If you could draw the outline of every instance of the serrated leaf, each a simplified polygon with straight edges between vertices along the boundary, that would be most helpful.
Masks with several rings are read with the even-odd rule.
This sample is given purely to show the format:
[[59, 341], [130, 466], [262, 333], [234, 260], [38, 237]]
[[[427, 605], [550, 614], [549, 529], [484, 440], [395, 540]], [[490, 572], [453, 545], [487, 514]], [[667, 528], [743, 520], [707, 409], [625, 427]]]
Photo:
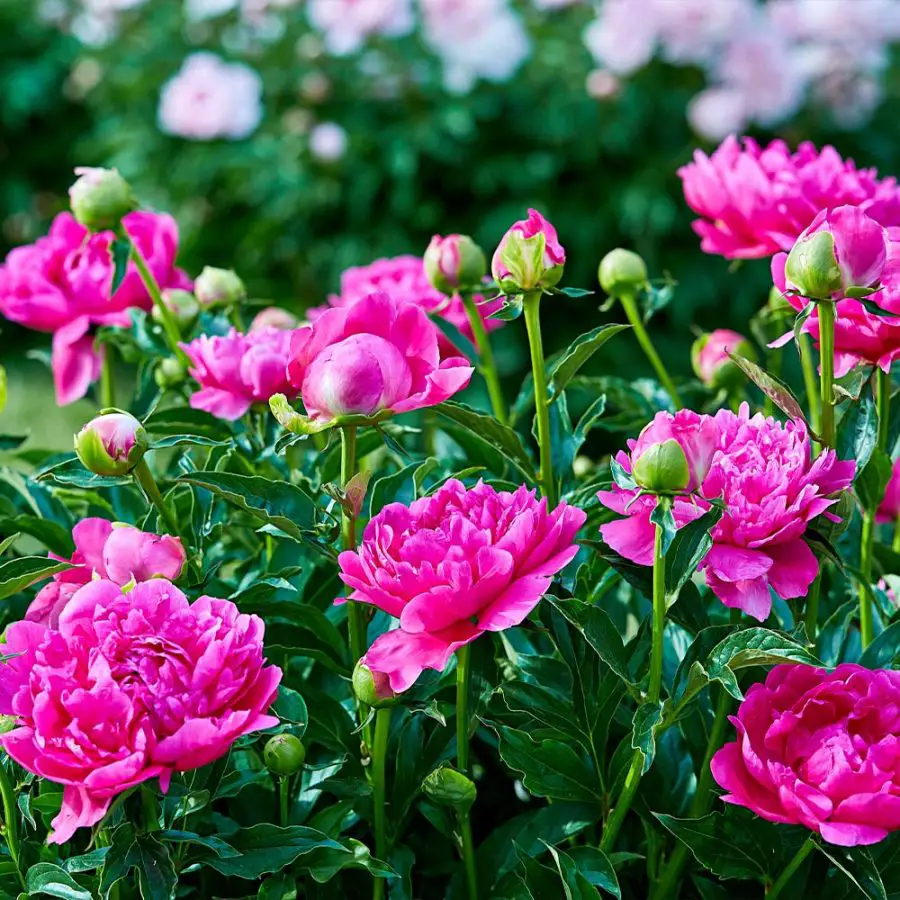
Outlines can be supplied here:
[[563, 392], [569, 383], [587, 361], [612, 337], [632, 326], [621, 324], [613, 324], [598, 327], [576, 338], [549, 369], [548, 378], [552, 403]]
[[0, 564], [0, 599], [4, 599], [15, 594], [36, 582], [73, 567], [70, 563], [53, 560], [46, 557], [30, 556], [8, 560]]

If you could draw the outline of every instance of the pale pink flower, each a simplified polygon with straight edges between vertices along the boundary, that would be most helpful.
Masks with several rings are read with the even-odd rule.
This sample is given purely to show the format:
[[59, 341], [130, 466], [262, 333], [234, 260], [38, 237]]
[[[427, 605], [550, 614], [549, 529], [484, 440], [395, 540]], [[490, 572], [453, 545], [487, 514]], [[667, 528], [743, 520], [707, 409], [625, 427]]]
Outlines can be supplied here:
[[719, 141], [731, 134], [740, 131], [747, 125], [750, 118], [743, 94], [736, 89], [724, 87], [709, 87], [694, 95], [688, 103], [687, 118], [692, 128], [705, 139]]
[[291, 342], [297, 331], [263, 326], [243, 335], [233, 328], [224, 336], [202, 336], [182, 346], [191, 363], [190, 374], [202, 389], [191, 395], [190, 404], [193, 408], [205, 410], [220, 418], [232, 421], [240, 418], [255, 404], [267, 404], [270, 397], [276, 394], [285, 394], [292, 399], [298, 393], [292, 389], [287, 373], [287, 365], [291, 355]]
[[828, 843], [844, 846], [875, 844], [900, 828], [900, 783], [896, 764], [900, 723], [900, 672], [843, 664], [831, 672], [811, 666], [786, 664], [773, 667], [764, 682], [751, 685], [733, 721], [738, 740], [727, 744], [712, 758], [711, 771], [717, 783], [727, 791], [723, 801], [747, 808], [770, 822], [801, 825], [817, 833]]
[[598, 15], [584, 30], [583, 41], [596, 63], [618, 76], [627, 76], [648, 64], [653, 57], [658, 37], [658, 26], [654, 10], [653, 0], [604, 0]]
[[167, 791], [173, 772], [199, 768], [224, 756], [237, 737], [277, 725], [279, 719], [267, 714], [282, 675], [279, 668], [265, 665], [263, 654], [264, 623], [257, 616], [243, 615], [232, 602], [203, 596], [192, 604], [167, 580], [155, 579], [140, 583], [124, 595], [119, 585], [107, 580], [94, 580], [77, 591], [63, 610], [56, 629], [29, 621], [12, 624], [6, 631], [6, 649], [11, 655], [0, 667], [0, 713], [16, 717], [17, 727], [0, 738], [8, 755], [28, 771], [64, 786], [62, 809], [52, 822], [51, 842], [66, 843], [78, 828], [92, 826], [102, 819], [114, 798], [129, 788], [158, 776], [162, 790]]
[[[713, 546], [700, 564], [709, 587], [727, 607], [736, 608], [763, 622], [771, 610], [770, 588], [783, 600], [804, 596], [819, 570], [818, 560], [802, 538], [810, 521], [820, 514], [835, 520], [829, 509], [838, 501], [834, 495], [850, 486], [855, 469], [854, 461], [839, 461], [831, 449], [812, 459], [810, 437], [801, 422], [782, 423], [758, 415], [751, 417], [746, 403], [738, 414], [722, 409], [714, 417], [700, 416], [691, 420], [698, 430], [713, 421], [719, 433], [716, 451], [697, 495], [674, 501], [674, 516], [678, 528], [699, 517], [709, 507], [703, 498], [725, 502], [725, 514], [712, 531]], [[618, 554], [640, 565], [653, 565], [654, 527], [649, 519], [657, 498], [642, 495], [614, 484], [612, 490], [598, 492], [602, 504], [626, 517], [600, 527], [603, 538]], [[629, 472], [631, 468], [631, 458], [622, 452], [616, 459]]]
[[412, 30], [414, 23], [411, 0], [317, 0], [307, 0], [307, 15], [313, 28], [323, 33], [324, 43], [328, 52], [338, 56], [346, 56], [359, 50], [368, 38], [378, 35], [385, 37], [399, 37], [407, 34]]
[[334, 162], [342, 158], [346, 151], [348, 139], [346, 131], [338, 124], [331, 122], [324, 122], [315, 126], [309, 134], [309, 145], [310, 153], [317, 159], [324, 162]]
[[895, 524], [900, 516], [900, 459], [894, 461], [891, 476], [887, 485], [884, 496], [877, 510], [877, 522]]
[[295, 329], [300, 323], [297, 317], [284, 308], [278, 307], [267, 307], [259, 312], [252, 321], [249, 329], [250, 333], [271, 328], [287, 331]]
[[349, 599], [374, 605], [399, 620], [399, 627], [376, 638], [364, 657], [370, 669], [389, 675], [391, 689], [399, 693], [411, 686], [425, 668], [442, 671], [454, 651], [486, 632], [502, 631], [521, 623], [549, 588], [553, 576], [573, 559], [578, 550], [574, 537], [586, 519], [585, 513], [564, 503], [551, 510], [524, 486], [512, 493], [498, 491], [482, 482], [468, 491], [458, 480], [450, 480], [430, 497], [420, 498], [407, 507], [399, 503], [388, 504], [367, 526], [359, 549], [340, 554], [341, 579], [352, 589]]

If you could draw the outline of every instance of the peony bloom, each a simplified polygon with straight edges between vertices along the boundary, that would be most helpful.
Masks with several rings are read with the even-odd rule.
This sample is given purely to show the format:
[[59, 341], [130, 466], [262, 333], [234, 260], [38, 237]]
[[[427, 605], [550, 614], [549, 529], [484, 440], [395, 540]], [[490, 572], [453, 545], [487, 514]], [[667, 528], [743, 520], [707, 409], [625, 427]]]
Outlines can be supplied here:
[[215, 54], [204, 52], [196, 52], [189, 55], [184, 61], [180, 70], [163, 86], [158, 109], [158, 125], [164, 133], [196, 141], [207, 141], [219, 138], [238, 140], [249, 137], [257, 128], [263, 116], [262, 97], [262, 80], [256, 71], [242, 63], [227, 63]]
[[[674, 501], [674, 516], [678, 528], [699, 517], [709, 507], [703, 498], [722, 500], [726, 514], [711, 532], [713, 544], [699, 568], [705, 572], [707, 585], [726, 606], [739, 609], [763, 622], [771, 610], [770, 588], [783, 599], [804, 596], [818, 571], [818, 561], [802, 538], [809, 522], [821, 513], [834, 520], [835, 516], [826, 511], [838, 501], [833, 495], [851, 485], [856, 463], [838, 460], [831, 449], [812, 459], [809, 435], [802, 423], [790, 422], [784, 424], [760, 414], [751, 417], [746, 403], [738, 414], [722, 409], [713, 417], [682, 412], [670, 417], [673, 421], [680, 416], [698, 431], [714, 424], [718, 432], [716, 449], [697, 495]], [[654, 527], [649, 520], [657, 499], [614, 485], [611, 491], [598, 492], [602, 505], [627, 517], [601, 526], [603, 540], [619, 554], [640, 565], [653, 565]], [[620, 452], [616, 460], [630, 472], [636, 442], [630, 442], [632, 457]]]
[[504, 235], [495, 251], [492, 261], [492, 273], [494, 279], [505, 293], [519, 293], [553, 286], [561, 279], [565, 262], [565, 251], [559, 242], [556, 228], [536, 210], [529, 209], [527, 219], [514, 223]]
[[710, 157], [697, 149], [693, 162], [679, 169], [687, 204], [702, 217], [693, 223], [694, 230], [702, 239], [701, 247], [705, 252], [730, 258], [761, 258], [791, 248], [803, 230], [812, 223], [818, 212], [846, 205], [858, 206], [883, 226], [900, 225], [900, 190], [893, 178], [879, 180], [874, 169], [857, 169], [852, 161], [844, 161], [833, 147], [827, 146], [820, 151], [806, 141], [793, 154], [783, 141], [777, 140], [762, 148], [752, 139], [729, 136]]
[[[330, 306], [341, 307], [352, 305], [373, 293], [383, 291], [398, 301], [420, 306], [429, 314], [438, 315], [454, 326], [470, 340], [474, 339], [465, 309], [460, 298], [446, 296], [432, 287], [425, 272], [423, 258], [411, 255], [403, 255], [396, 257], [379, 259], [369, 265], [347, 268], [341, 276], [340, 294], [328, 296]], [[498, 299], [487, 304], [479, 302], [484, 298], [476, 297], [486, 330], [491, 331], [501, 327], [504, 322], [487, 317], [502, 306], [502, 300]], [[442, 355], [457, 356], [459, 352], [442, 333], [439, 338]], [[324, 312], [327, 306], [310, 310], [310, 319], [313, 320]]]
[[867, 669], [855, 664], [841, 664], [832, 673], [811, 666], [783, 664], [772, 669], [764, 682], [751, 686], [733, 721], [739, 740], [725, 745], [712, 759], [711, 770], [716, 782], [728, 792], [722, 800], [747, 808], [771, 822], [802, 825], [819, 834], [827, 842], [845, 847], [876, 843], [900, 828], [900, 780], [897, 765], [900, 730], [900, 672]]
[[732, 353], [736, 355], [754, 360], [755, 352], [747, 339], [738, 333], [727, 329], [717, 329], [712, 332], [701, 336], [695, 342], [692, 348], [692, 363], [695, 374], [705, 385], [716, 388], [730, 387], [735, 381], [739, 384], [744, 378], [728, 354]]
[[586, 519], [585, 512], [562, 503], [552, 511], [523, 485], [513, 493], [499, 492], [482, 482], [468, 491], [458, 480], [450, 480], [432, 496], [418, 499], [409, 506], [391, 503], [368, 523], [359, 549], [340, 554], [341, 579], [352, 589], [349, 599], [372, 604], [399, 619], [399, 627], [377, 638], [365, 654], [366, 664], [374, 671], [388, 674], [392, 691], [405, 691], [426, 668], [442, 670], [453, 652], [486, 631], [501, 631], [521, 623], [549, 588], [552, 577], [576, 556], [575, 535]]
[[165, 792], [173, 772], [197, 768], [221, 758], [239, 736], [279, 724], [276, 717], [266, 714], [276, 694], [281, 675], [279, 668], [265, 665], [262, 649], [264, 626], [259, 617], [241, 614], [232, 602], [203, 596], [192, 604], [168, 581], [156, 579], [139, 584], [126, 594], [113, 581], [95, 580], [79, 589], [62, 612], [56, 629], [29, 621], [12, 624], [6, 633], [8, 651], [15, 655], [0, 666], [0, 712], [17, 717], [18, 727], [0, 738], [8, 754], [27, 770], [64, 786], [62, 810], [54, 820], [50, 842], [65, 843], [79, 827], [91, 827], [103, 817], [115, 795], [157, 776]]
[[[134, 264], [130, 263], [124, 280], [111, 298], [110, 293], [114, 270], [110, 255], [113, 232], [105, 231], [92, 235], [67, 212], [54, 218], [48, 235], [29, 245], [13, 249], [0, 267], [0, 312], [8, 319], [31, 329], [53, 333], [52, 365], [58, 405], [65, 405], [81, 398], [99, 375], [102, 358], [94, 348], [92, 327], [105, 325], [127, 326], [130, 321], [127, 311], [131, 306], [149, 310], [152, 304]], [[126, 231], [143, 255], [160, 287], [190, 288], [190, 279], [174, 265], [178, 244], [178, 231], [174, 220], [168, 215], [138, 211], [127, 214], [122, 221]]]
[[436, 405], [468, 386], [473, 370], [463, 357], [440, 358], [437, 334], [421, 307], [398, 302], [386, 293], [374, 293], [349, 307], [329, 309], [312, 324], [293, 332], [288, 373], [295, 395], [299, 391], [309, 416], [315, 422], [324, 423], [340, 416], [374, 416], [380, 413], [397, 414]]
[[53, 576], [53, 580], [39, 591], [26, 612], [25, 619], [56, 628], [62, 611], [73, 595], [79, 588], [97, 578], [111, 580], [122, 587], [132, 581], [141, 582], [155, 578], [164, 578], [173, 582], [180, 577], [186, 558], [180, 538], [167, 535], [162, 536], [144, 532], [132, 526], [108, 521], [100, 518], [85, 518], [71, 530], [76, 549], [68, 561], [51, 553], [50, 558], [72, 563], [74, 567]]
[[353, 0], [309, 0], [306, 13], [313, 28], [323, 33], [325, 47], [329, 53], [339, 56], [346, 56], [359, 50], [370, 36], [400, 37], [413, 30], [414, 21], [411, 0], [380, 0], [376, 3]]
[[900, 516], [900, 458], [894, 462], [891, 476], [886, 488], [885, 494], [877, 511], [877, 522], [894, 524]]
[[226, 336], [202, 336], [182, 346], [191, 362], [190, 374], [202, 387], [189, 398], [192, 408], [205, 410], [220, 418], [233, 421], [244, 415], [254, 403], [266, 404], [271, 396], [282, 392], [294, 398], [298, 392], [292, 389], [287, 373], [292, 338], [297, 332], [264, 326], [244, 335], [232, 328]]

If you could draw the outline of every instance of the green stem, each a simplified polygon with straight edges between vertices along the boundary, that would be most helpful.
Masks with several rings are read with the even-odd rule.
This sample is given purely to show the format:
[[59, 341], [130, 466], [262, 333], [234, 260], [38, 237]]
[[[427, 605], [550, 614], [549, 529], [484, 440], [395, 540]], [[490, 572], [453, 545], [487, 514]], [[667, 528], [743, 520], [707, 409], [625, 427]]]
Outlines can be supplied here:
[[900, 515], [899, 513], [896, 521], [892, 545], [892, 550], [896, 553], [900, 553]]
[[2, 794], [3, 814], [5, 829], [5, 836], [9, 853], [22, 888], [26, 889], [25, 880], [20, 868], [20, 848], [18, 828], [18, 812], [14, 787], [10, 779], [2, 760], [0, 758], [0, 794]]
[[162, 292], [145, 259], [136, 244], [132, 240], [131, 245], [131, 258], [152, 301], [157, 311], [170, 348], [182, 363], [189, 365], [190, 363], [180, 346], [181, 336], [177, 322], [162, 297]]
[[469, 900], [478, 900], [478, 884], [475, 851], [471, 828], [470, 814], [467, 812], [459, 815], [459, 824], [462, 841], [462, 853], [465, 869]]
[[553, 471], [552, 458], [552, 445], [545, 364], [539, 315], [541, 290], [525, 293], [523, 302], [524, 314], [529, 343], [535, 394], [536, 417], [540, 450], [540, 475], [543, 494], [547, 499], [548, 507], [552, 508], [556, 506], [556, 484]]
[[279, 803], [280, 825], [283, 827], [287, 827], [289, 823], [289, 778], [285, 776], [279, 776]]
[[818, 623], [819, 603], [821, 590], [822, 568], [823, 563], [820, 563], [820, 569], [808, 592], [806, 601], [805, 618], [806, 630], [811, 640], [815, 641], [817, 635]]
[[891, 393], [892, 386], [890, 373], [876, 368], [876, 403], [878, 418], [877, 447], [884, 452], [889, 452], [890, 409]]
[[638, 342], [664, 388], [669, 394], [676, 409], [681, 409], [683, 405], [674, 383], [655, 349], [643, 323], [638, 308], [635, 295], [631, 294], [621, 294], [619, 298], [628, 319], [634, 330]]
[[835, 306], [833, 301], [822, 301], [818, 303], [820, 334], [820, 368], [821, 432], [822, 442], [825, 447], [833, 447], [835, 435], [834, 428], [834, 363], [835, 337], [834, 332]]
[[168, 532], [174, 536], [179, 536], [179, 530], [177, 520], [164, 499], [145, 459], [141, 459], [132, 471], [132, 475], [141, 487], [149, 500], [157, 510]]
[[457, 760], [457, 769], [468, 777], [469, 773], [469, 735], [471, 722], [469, 711], [469, 699], [471, 676], [470, 657], [471, 645], [467, 644], [457, 650], [457, 687], [456, 710]]
[[772, 886], [766, 892], [765, 896], [766, 900], [775, 900], [777, 898], [809, 854], [816, 846], [813, 836], [810, 836], [804, 843], [793, 858], [787, 865], [781, 874]]
[[799, 339], [800, 358], [805, 390], [810, 416], [810, 424], [813, 430], [818, 434], [821, 425], [820, 418], [819, 389], [810, 339], [808, 334], [802, 333]]
[[112, 344], [106, 344], [103, 348], [103, 355], [100, 382], [100, 389], [101, 407], [104, 409], [110, 409], [115, 407], [114, 363], [114, 352]]
[[[658, 703], [661, 696], [666, 605], [665, 586], [665, 564], [663, 550], [663, 530], [658, 524], [655, 528], [653, 569], [653, 617], [651, 654], [647, 702]], [[619, 831], [630, 808], [640, 783], [643, 772], [644, 756], [640, 750], [635, 750], [621, 793], [604, 828], [600, 843], [600, 851], [611, 852]]]
[[471, 293], [463, 291], [460, 296], [464, 305], [474, 337], [480, 360], [480, 371], [486, 383], [494, 415], [501, 423], [506, 424], [507, 420], [506, 407], [493, 353], [489, 337], [479, 310]]
[[[371, 776], [373, 793], [375, 839], [375, 855], [379, 860], [386, 861], [388, 853], [386, 802], [386, 781], [385, 777], [392, 709], [382, 707], [376, 714]], [[385, 878], [375, 878], [373, 884], [373, 900], [383, 900], [385, 887]]]

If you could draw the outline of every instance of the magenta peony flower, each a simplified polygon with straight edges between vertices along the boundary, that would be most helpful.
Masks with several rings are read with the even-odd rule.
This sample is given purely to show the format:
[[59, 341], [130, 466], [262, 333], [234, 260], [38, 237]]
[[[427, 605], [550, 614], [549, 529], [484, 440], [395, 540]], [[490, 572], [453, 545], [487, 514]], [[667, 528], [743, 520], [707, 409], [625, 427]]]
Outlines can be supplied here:
[[341, 579], [352, 589], [349, 599], [372, 604], [399, 619], [399, 627], [377, 638], [365, 654], [366, 664], [374, 671], [388, 674], [392, 690], [405, 691], [426, 668], [442, 670], [453, 652], [486, 631], [501, 631], [521, 623], [547, 590], [553, 578], [576, 554], [575, 534], [585, 521], [585, 512], [562, 503], [552, 511], [523, 485], [515, 493], [499, 492], [482, 482], [469, 491], [458, 480], [450, 480], [430, 497], [418, 499], [408, 507], [398, 503], [389, 504], [368, 523], [359, 549], [340, 554]]
[[[810, 440], [804, 425], [796, 422], [780, 423], [759, 414], [751, 418], [747, 404], [742, 405], [739, 414], [723, 409], [713, 416], [684, 417], [699, 431], [713, 423], [718, 431], [716, 450], [697, 496], [674, 501], [674, 518], [679, 527], [699, 517], [709, 507], [703, 498], [723, 500], [727, 511], [712, 531], [713, 545], [700, 566], [712, 591], [727, 607], [736, 608], [763, 622], [771, 611], [770, 587], [782, 599], [804, 596], [818, 571], [818, 561], [802, 538], [808, 523], [821, 513], [836, 521], [828, 509], [837, 502], [834, 494], [850, 486], [855, 469], [854, 461], [839, 461], [830, 449], [812, 459]], [[649, 518], [657, 499], [614, 485], [611, 491], [598, 492], [602, 504], [627, 517], [601, 526], [602, 538], [619, 554], [640, 565], [652, 565], [654, 530]], [[616, 459], [626, 470], [630, 470], [632, 457], [620, 452]]]
[[854, 664], [842, 664], [832, 672], [809, 666], [784, 664], [771, 669], [764, 683], [753, 684], [733, 721], [739, 740], [725, 745], [712, 759], [711, 771], [718, 784], [729, 792], [721, 799], [746, 808], [772, 822], [803, 825], [834, 845], [851, 846], [876, 843], [900, 828], [900, 782], [897, 765], [900, 743], [900, 671], [870, 670]]
[[[328, 302], [333, 307], [350, 306], [373, 293], [385, 292], [398, 301], [421, 306], [427, 314], [438, 315], [454, 326], [470, 340], [474, 339], [465, 309], [460, 297], [448, 297], [432, 287], [425, 272], [423, 258], [411, 255], [380, 259], [368, 265], [348, 268], [342, 273], [340, 295], [329, 295]], [[487, 317], [502, 306], [501, 298], [484, 304], [482, 297], [476, 297], [486, 330], [491, 331], [503, 326], [503, 321]], [[459, 350], [440, 332], [439, 340], [443, 356], [459, 356]], [[309, 317], [312, 322], [329, 308], [319, 307], [309, 310]]]
[[191, 362], [190, 374], [202, 387], [190, 397], [190, 405], [231, 421], [238, 419], [248, 411], [254, 403], [266, 404], [271, 396], [282, 392], [293, 398], [298, 392], [291, 387], [287, 372], [292, 338], [298, 332], [271, 327], [264, 327], [242, 334], [233, 329], [225, 336], [202, 336], [182, 346]]
[[51, 558], [72, 563], [75, 567], [56, 574], [51, 581], [40, 590], [26, 612], [25, 619], [56, 628], [62, 611], [75, 592], [96, 577], [112, 581], [122, 586], [132, 581], [141, 582], [158, 577], [173, 581], [180, 577], [186, 559], [180, 538], [147, 533], [129, 525], [113, 523], [101, 518], [85, 518], [71, 530], [76, 549], [68, 561], [51, 553]]
[[894, 461], [892, 473], [883, 498], [877, 510], [877, 522], [894, 524], [900, 516], [900, 459]]
[[299, 391], [308, 414], [313, 421], [322, 423], [344, 415], [373, 416], [381, 412], [400, 413], [435, 405], [447, 399], [468, 385], [473, 370], [462, 356], [440, 359], [436, 329], [431, 326], [424, 311], [418, 306], [396, 301], [386, 293], [374, 293], [349, 307], [332, 309], [322, 314], [313, 324], [294, 332], [288, 374], [295, 395]]
[[239, 736], [279, 724], [276, 717], [265, 714], [276, 694], [282, 670], [265, 664], [262, 647], [264, 626], [259, 617], [241, 614], [232, 602], [203, 596], [192, 604], [170, 582], [156, 579], [139, 584], [126, 595], [113, 581], [95, 580], [78, 590], [60, 616], [56, 629], [29, 621], [12, 624], [6, 632], [8, 653], [15, 655], [0, 666], [0, 712], [17, 717], [18, 727], [1, 737], [0, 742], [12, 758], [29, 771], [65, 786], [61, 811], [52, 823], [51, 842], [65, 843], [77, 828], [95, 825], [106, 812], [113, 798], [128, 788], [157, 776], [165, 792], [173, 772], [194, 769], [222, 757]]
[[694, 230], [702, 239], [701, 247], [705, 252], [730, 258], [760, 258], [791, 248], [803, 230], [810, 225], [820, 211], [846, 205], [858, 206], [883, 226], [900, 225], [900, 189], [893, 178], [879, 180], [874, 169], [858, 170], [851, 160], [844, 161], [833, 147], [827, 146], [820, 151], [806, 141], [793, 154], [783, 141], [777, 140], [762, 148], [752, 139], [729, 136], [710, 157], [697, 149], [693, 162], [679, 169], [688, 206], [702, 217], [693, 223]]
[[536, 210], [529, 209], [527, 219], [516, 222], [508, 229], [495, 250], [492, 261], [492, 276], [497, 283], [506, 293], [516, 293], [554, 286], [562, 277], [566, 256], [554, 226]]
[[[93, 326], [107, 325], [128, 326], [128, 307], [150, 310], [152, 304], [134, 264], [130, 263], [124, 280], [111, 298], [113, 267], [109, 250], [114, 233], [106, 231], [92, 235], [67, 212], [54, 218], [48, 235], [29, 245], [12, 249], [0, 269], [0, 313], [10, 320], [35, 330], [53, 333], [52, 363], [57, 401], [61, 406], [79, 400], [99, 376], [101, 357], [95, 349], [91, 330]], [[127, 232], [147, 260], [153, 274], [162, 288], [190, 288], [190, 279], [174, 265], [178, 242], [178, 231], [174, 220], [166, 215], [137, 211], [127, 214], [122, 221]]]

